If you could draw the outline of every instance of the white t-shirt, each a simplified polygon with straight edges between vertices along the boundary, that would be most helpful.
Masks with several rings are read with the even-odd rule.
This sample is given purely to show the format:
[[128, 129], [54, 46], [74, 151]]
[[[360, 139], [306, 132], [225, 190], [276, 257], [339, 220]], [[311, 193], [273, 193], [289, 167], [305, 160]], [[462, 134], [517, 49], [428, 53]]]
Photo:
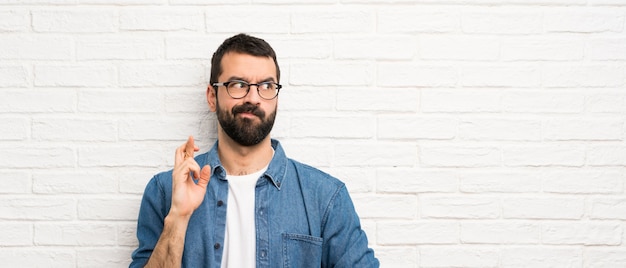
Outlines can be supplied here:
[[256, 240], [255, 217], [255, 187], [260, 176], [267, 170], [267, 166], [261, 170], [252, 174], [240, 176], [227, 175], [229, 189], [227, 205], [227, 212], [225, 238], [221, 268], [231, 267], [244, 268], [248, 267], [253, 268], [256, 266]]

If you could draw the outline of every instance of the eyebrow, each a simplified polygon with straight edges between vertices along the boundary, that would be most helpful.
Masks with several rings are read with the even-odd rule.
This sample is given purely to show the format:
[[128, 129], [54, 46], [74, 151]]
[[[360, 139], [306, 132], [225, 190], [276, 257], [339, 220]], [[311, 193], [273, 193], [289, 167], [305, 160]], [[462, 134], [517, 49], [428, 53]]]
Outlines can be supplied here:
[[[242, 81], [248, 82], [249, 84], [249, 80], [242, 77], [235, 76], [231, 76], [227, 81], [237, 80]], [[276, 82], [274, 78], [272, 77], [268, 77], [264, 79], [259, 81], [258, 83], [269, 82]]]

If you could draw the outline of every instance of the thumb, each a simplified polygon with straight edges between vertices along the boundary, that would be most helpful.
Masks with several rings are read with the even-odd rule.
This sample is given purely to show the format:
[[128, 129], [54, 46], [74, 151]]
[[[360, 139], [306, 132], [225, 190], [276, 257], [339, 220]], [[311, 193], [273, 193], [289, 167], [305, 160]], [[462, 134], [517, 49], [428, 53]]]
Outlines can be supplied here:
[[200, 174], [198, 181], [198, 185], [204, 188], [208, 185], [210, 179], [211, 173], [211, 168], [208, 164], [201, 169]]

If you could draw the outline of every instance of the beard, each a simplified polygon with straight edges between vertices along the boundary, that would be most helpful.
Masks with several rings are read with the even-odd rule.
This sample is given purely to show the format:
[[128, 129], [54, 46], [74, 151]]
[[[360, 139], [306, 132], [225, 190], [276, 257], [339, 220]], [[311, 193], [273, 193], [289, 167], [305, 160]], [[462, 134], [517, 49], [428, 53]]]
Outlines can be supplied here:
[[[235, 142], [243, 146], [253, 146], [258, 144], [268, 136], [274, 124], [276, 115], [276, 109], [266, 119], [265, 116], [265, 112], [249, 102], [242, 105], [234, 106], [231, 111], [223, 109], [219, 106], [219, 102], [216, 98], [216, 104], [217, 106], [216, 113], [219, 124], [226, 134]], [[259, 118], [261, 122], [257, 124], [250, 118], [236, 118], [237, 114], [245, 112], [253, 114]]]

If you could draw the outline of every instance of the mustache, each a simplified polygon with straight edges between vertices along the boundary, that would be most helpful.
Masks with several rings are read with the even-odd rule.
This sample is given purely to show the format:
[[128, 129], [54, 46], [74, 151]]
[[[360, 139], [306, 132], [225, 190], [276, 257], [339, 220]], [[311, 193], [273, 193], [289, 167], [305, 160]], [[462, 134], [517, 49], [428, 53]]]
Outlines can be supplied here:
[[250, 103], [245, 103], [245, 104], [232, 107], [232, 111], [233, 115], [237, 115], [239, 113], [251, 113], [255, 115], [260, 118], [265, 118], [265, 112], [258, 108], [259, 107]]

